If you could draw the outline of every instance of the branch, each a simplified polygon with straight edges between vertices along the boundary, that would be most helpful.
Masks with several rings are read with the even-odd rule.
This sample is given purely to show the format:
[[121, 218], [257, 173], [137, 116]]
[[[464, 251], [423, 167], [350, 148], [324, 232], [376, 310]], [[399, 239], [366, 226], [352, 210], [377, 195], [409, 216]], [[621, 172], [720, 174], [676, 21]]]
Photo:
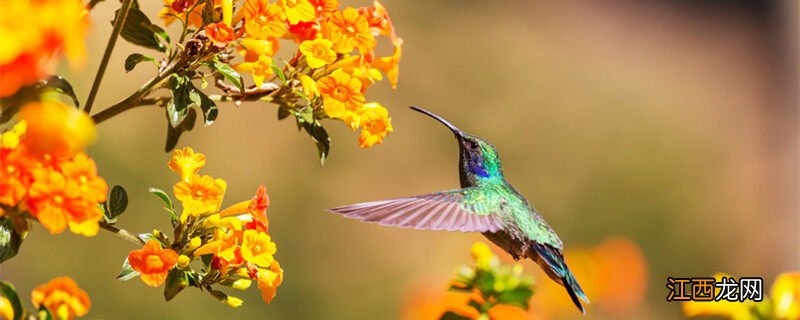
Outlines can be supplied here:
[[102, 60], [95, 78], [85, 105], [83, 110], [89, 115], [97, 94], [101, 82], [110, 59], [111, 54], [115, 46], [116, 40], [121, 32], [128, 14], [134, 2], [133, 0], [124, 0], [115, 21], [111, 35], [106, 47]]
[[142, 246], [146, 243], [143, 240], [136, 236], [123, 229], [121, 229], [111, 224], [106, 223], [105, 221], [100, 221], [99, 226], [103, 229], [109, 231], [113, 233], [117, 236], [138, 246]]

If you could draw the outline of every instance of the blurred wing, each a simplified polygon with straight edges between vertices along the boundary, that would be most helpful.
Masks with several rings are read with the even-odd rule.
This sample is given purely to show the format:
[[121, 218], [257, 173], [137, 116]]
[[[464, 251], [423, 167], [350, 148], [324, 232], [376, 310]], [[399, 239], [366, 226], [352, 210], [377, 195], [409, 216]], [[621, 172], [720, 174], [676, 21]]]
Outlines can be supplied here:
[[429, 230], [438, 230], [472, 232], [495, 232], [502, 229], [502, 225], [494, 212], [475, 212], [474, 207], [465, 204], [465, 198], [482, 198], [474, 193], [481, 192], [476, 188], [461, 189], [404, 198], [370, 202], [329, 209], [329, 211], [367, 222], [374, 222], [382, 225]]

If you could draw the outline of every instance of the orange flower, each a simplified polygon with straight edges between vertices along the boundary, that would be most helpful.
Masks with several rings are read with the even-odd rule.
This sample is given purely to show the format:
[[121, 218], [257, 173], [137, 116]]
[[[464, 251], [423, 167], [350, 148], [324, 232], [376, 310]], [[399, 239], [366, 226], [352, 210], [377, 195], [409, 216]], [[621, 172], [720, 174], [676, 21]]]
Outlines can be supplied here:
[[236, 260], [237, 240], [235, 232], [228, 232], [220, 228], [215, 231], [213, 240], [197, 249], [194, 253], [195, 256], [199, 256], [208, 254], [212, 254], [225, 260], [228, 262]]
[[359, 125], [359, 116], [357, 112], [363, 105], [365, 100], [361, 90], [361, 82], [341, 70], [337, 70], [329, 75], [318, 80], [317, 84], [319, 92], [323, 99], [323, 103], [325, 111], [329, 117], [344, 120], [352, 129], [356, 129]]
[[401, 57], [402, 51], [400, 45], [394, 48], [394, 52], [392, 56], [378, 58], [374, 63], [375, 68], [379, 69], [385, 73], [391, 84], [393, 89], [396, 89], [399, 73], [399, 64]]
[[286, 20], [286, 16], [281, 7], [276, 4], [269, 4], [267, 0], [247, 0], [244, 4], [242, 8], [245, 20], [244, 28], [248, 35], [253, 38], [264, 40], [274, 37], [281, 37], [287, 32]]
[[182, 181], [177, 183], [174, 187], [174, 193], [177, 199], [181, 201], [184, 209], [184, 214], [181, 220], [185, 221], [187, 215], [196, 215], [206, 213], [213, 213], [218, 210], [223, 198], [226, 188], [226, 184], [224, 180], [220, 179], [214, 179], [208, 175], [202, 176], [195, 174], [190, 177], [188, 181]]
[[362, 109], [361, 122], [362, 129], [358, 141], [361, 148], [368, 148], [376, 144], [380, 144], [388, 133], [393, 131], [391, 123], [391, 119], [388, 115], [387, 109], [378, 103], [374, 102], [365, 104]]
[[290, 24], [296, 24], [299, 22], [312, 21], [315, 17], [315, 9], [308, 0], [279, 0], [278, 2], [285, 12], [288, 20]]
[[379, 30], [381, 34], [390, 37], [392, 43], [396, 48], [402, 45], [402, 39], [397, 36], [393, 25], [387, 10], [379, 1], [375, 0], [373, 3], [373, 7], [369, 8], [363, 7], [358, 10], [367, 17], [370, 27]]
[[328, 39], [321, 39], [308, 40], [304, 41], [300, 44], [299, 49], [305, 57], [309, 67], [316, 69], [316, 68], [320, 68], [334, 62], [337, 57], [336, 53], [332, 50], [332, 43]]
[[275, 261], [268, 270], [264, 269], [259, 269], [257, 273], [258, 287], [261, 291], [262, 297], [265, 302], [270, 303], [276, 295], [277, 289], [282, 283], [284, 274], [283, 270], [277, 261]]
[[12, 149], [1, 148], [0, 153], [0, 203], [10, 206], [14, 206], [26, 196], [28, 187], [33, 180], [27, 167], [31, 164], [32, 160], [25, 156], [22, 148]]
[[266, 192], [266, 189], [264, 185], [260, 185], [255, 196], [251, 200], [248, 207], [248, 211], [250, 212], [254, 220], [259, 222], [264, 225], [265, 230], [270, 225], [266, 216], [266, 210], [270, 204], [269, 198]]
[[228, 43], [237, 39], [240, 35], [235, 32], [231, 27], [226, 24], [221, 22], [209, 24], [205, 29], [206, 35], [211, 39], [214, 44], [220, 47], [225, 47]]
[[86, 54], [84, 43], [84, 37], [89, 26], [88, 13], [84, 4], [79, 0], [43, 0], [39, 1], [3, 1], [0, 13], [0, 32], [3, 36], [3, 41], [0, 41], [0, 98], [14, 94], [20, 87], [33, 84], [45, 74], [45, 67], [54, 55], [62, 51], [75, 67], [83, 64]]
[[38, 156], [48, 154], [57, 158], [64, 157], [69, 158], [82, 149], [95, 138], [95, 128], [92, 119], [79, 109], [67, 106], [59, 102], [34, 102], [23, 106], [18, 116], [27, 123], [27, 130], [21, 142], [26, 145], [31, 153]]
[[59, 319], [73, 319], [77, 316], [79, 317], [87, 314], [91, 307], [91, 302], [86, 292], [78, 287], [77, 283], [69, 277], [60, 277], [50, 280], [47, 284], [38, 286], [32, 293], [32, 302], [36, 308], [44, 307], [49, 310], [53, 317]]
[[274, 260], [273, 255], [277, 252], [277, 247], [275, 243], [271, 241], [271, 237], [267, 233], [254, 230], [245, 230], [242, 237], [241, 254], [242, 258], [246, 261], [257, 265], [261, 267], [268, 267]]
[[244, 72], [251, 74], [255, 84], [259, 87], [273, 74], [272, 65], [272, 58], [265, 55], [260, 55], [256, 61], [250, 62], [243, 62], [236, 65], [235, 69], [239, 71]]
[[253, 62], [258, 60], [260, 56], [273, 56], [279, 49], [279, 43], [277, 39], [271, 38], [268, 40], [261, 40], [253, 38], [244, 38], [241, 42], [239, 48], [239, 54], [244, 57], [244, 62]]
[[309, 1], [315, 9], [316, 16], [319, 18], [327, 17], [331, 15], [332, 13], [336, 11], [339, 5], [339, 0], [311, 0]]
[[97, 175], [97, 169], [94, 161], [83, 153], [79, 153], [70, 161], [66, 162], [61, 165], [61, 170], [65, 177], [76, 182], [81, 198], [95, 204], [100, 203], [105, 201], [108, 188], [105, 180]]
[[45, 168], [41, 168], [33, 171], [34, 181], [29, 190], [27, 204], [32, 215], [52, 234], [63, 232], [69, 223], [72, 232], [89, 236], [95, 235], [98, 230], [97, 222], [102, 218], [102, 213], [96, 205], [81, 198], [79, 187], [76, 181], [66, 179], [61, 173]]
[[[206, 7], [205, 1], [202, 1], [195, 6], [196, 0], [164, 0], [164, 7], [159, 14], [159, 17], [163, 20], [164, 25], [168, 26], [176, 20], [176, 18], [185, 21], [187, 13], [189, 16], [188, 21], [190, 25], [199, 28], [203, 26], [203, 20], [202, 13]], [[219, 0], [214, 0], [214, 7], [216, 8], [220, 6]], [[189, 11], [193, 6], [195, 10]]]
[[187, 147], [173, 152], [173, 156], [167, 164], [170, 169], [175, 172], [180, 174], [181, 180], [188, 181], [189, 177], [197, 173], [201, 168], [205, 166], [206, 158], [204, 154], [200, 153], [195, 153], [192, 148]]
[[298, 42], [298, 43], [307, 40], [311, 40], [315, 39], [320, 30], [320, 25], [315, 21], [311, 21], [309, 22], [298, 22], [300, 23], [290, 25], [288, 30], [291, 35], [291, 38]]
[[128, 262], [134, 270], [139, 272], [141, 278], [148, 286], [157, 287], [161, 285], [165, 280], [170, 269], [171, 269], [177, 264], [178, 254], [170, 249], [162, 249], [161, 244], [155, 240], [150, 240], [140, 249], [131, 251], [128, 256]]
[[349, 7], [342, 11], [337, 11], [332, 14], [327, 23], [323, 24], [323, 31], [326, 37], [332, 41], [334, 50], [340, 53], [348, 53], [357, 48], [360, 52], [365, 53], [372, 52], [376, 45], [376, 41], [374, 37], [370, 32], [370, 28], [367, 19], [354, 8]]

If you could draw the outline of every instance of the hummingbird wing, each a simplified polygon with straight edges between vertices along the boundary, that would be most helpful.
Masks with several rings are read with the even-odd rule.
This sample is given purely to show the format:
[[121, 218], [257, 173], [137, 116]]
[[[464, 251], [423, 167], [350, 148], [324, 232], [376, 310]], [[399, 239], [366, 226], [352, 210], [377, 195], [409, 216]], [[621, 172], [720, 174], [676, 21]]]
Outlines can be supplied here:
[[495, 232], [503, 228], [502, 223], [488, 205], [475, 206], [467, 205], [474, 202], [469, 199], [484, 198], [479, 188], [466, 188], [396, 199], [376, 201], [328, 209], [328, 211], [340, 214], [349, 217], [388, 226], [394, 226], [427, 230], [438, 230], [472, 232]]

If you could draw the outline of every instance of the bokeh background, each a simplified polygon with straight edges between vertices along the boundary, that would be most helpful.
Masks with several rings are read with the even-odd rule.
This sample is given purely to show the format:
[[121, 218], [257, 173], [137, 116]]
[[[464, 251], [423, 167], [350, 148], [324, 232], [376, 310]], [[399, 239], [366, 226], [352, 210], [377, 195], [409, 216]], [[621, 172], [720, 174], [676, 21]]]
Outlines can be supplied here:
[[[274, 104], [222, 105], [220, 117], [213, 126], [194, 129], [178, 143], [206, 154], [209, 160], [203, 173], [228, 180], [227, 205], [249, 198], [260, 183], [266, 184], [272, 201], [268, 214], [286, 278], [273, 304], [263, 304], [256, 289], [239, 294], [247, 303], [234, 311], [196, 290], [187, 290], [167, 304], [160, 291], [137, 281], [124, 283], [113, 280], [131, 245], [105, 233], [89, 239], [67, 233], [51, 236], [37, 225], [24, 243], [21, 255], [3, 264], [0, 275], [25, 293], [55, 276], [70, 275], [91, 295], [93, 306], [89, 318], [116, 319], [412, 319], [420, 305], [436, 300], [459, 265], [470, 263], [468, 249], [481, 235], [396, 229], [361, 223], [324, 212], [327, 207], [457, 188], [457, 146], [451, 134], [439, 124], [406, 108], [416, 104], [438, 113], [466, 131], [489, 139], [500, 150], [507, 179], [540, 210], [570, 249], [570, 264], [592, 266], [586, 259], [604, 259], [618, 279], [581, 267], [575, 272], [585, 287], [612, 280], [615, 290], [589, 307], [588, 319], [673, 319], [680, 316], [680, 304], [665, 302], [667, 277], [709, 276], [720, 270], [737, 276], [762, 276], [768, 287], [779, 272], [800, 269], [800, 219], [798, 213], [798, 17], [797, 1], [480, 1], [384, 1], [404, 42], [399, 89], [393, 91], [384, 81], [369, 91], [367, 100], [381, 102], [389, 108], [395, 130], [382, 145], [366, 150], [358, 149], [356, 135], [339, 122], [328, 122], [334, 146], [325, 167], [319, 167], [313, 143], [289, 121], [277, 121]], [[99, 141], [89, 149], [109, 184], [121, 184], [130, 192], [131, 204], [119, 223], [131, 230], [170, 229], [158, 199], [146, 192], [151, 185], [169, 191], [176, 177], [164, 166], [170, 156], [162, 151], [166, 127], [163, 110], [146, 106], [99, 125]], [[122, 67], [125, 56], [137, 49], [124, 43], [117, 47], [95, 106], [108, 106], [128, 95], [151, 75], [145, 64], [127, 75]], [[111, 28], [107, 22], [118, 5], [106, 0], [92, 14], [94, 29], [88, 41], [90, 61], [84, 70], [64, 70], [80, 97], [85, 98]], [[577, 318], [564, 292], [540, 289], [530, 318]], [[155, 16], [162, 2], [142, 1], [144, 11]], [[525, 270], [547, 282], [532, 262], [524, 262]], [[294, 50], [291, 43], [284, 43], [284, 53]], [[345, 4], [368, 5], [366, 1]]]

